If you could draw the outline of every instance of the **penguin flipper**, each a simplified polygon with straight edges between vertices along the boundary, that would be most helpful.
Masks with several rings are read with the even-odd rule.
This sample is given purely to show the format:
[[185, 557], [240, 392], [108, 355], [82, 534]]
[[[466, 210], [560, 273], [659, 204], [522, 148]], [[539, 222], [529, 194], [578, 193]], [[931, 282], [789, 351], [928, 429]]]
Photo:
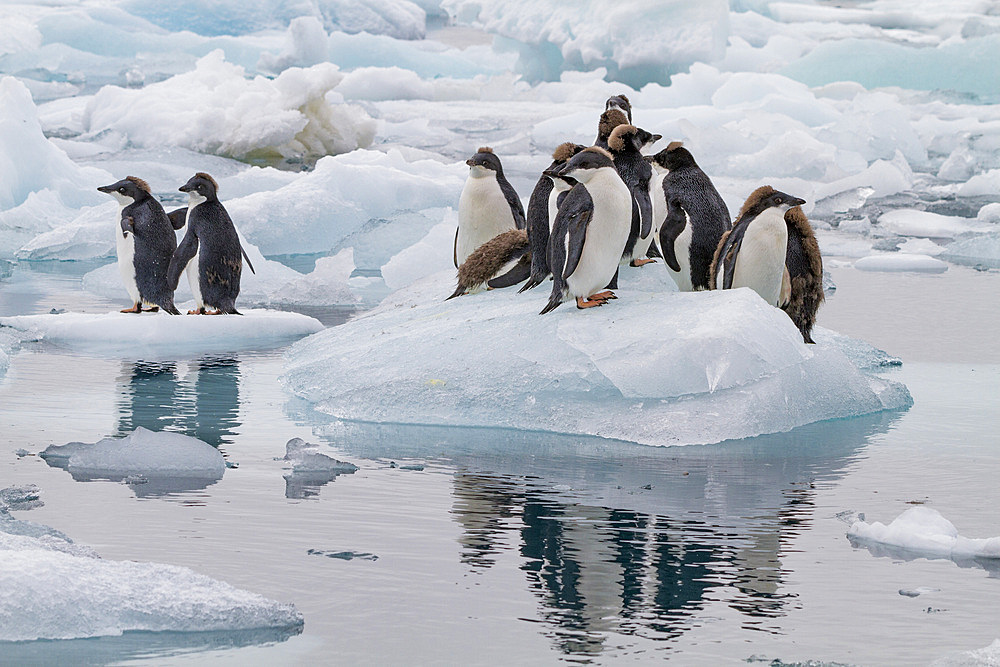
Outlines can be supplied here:
[[179, 230], [185, 226], [188, 210], [187, 206], [182, 208], [176, 209], [167, 214], [169, 220], [173, 229], [175, 230]]
[[457, 242], [458, 238], [459, 230], [460, 229], [456, 228], [454, 243], [453, 248], [453, 262], [456, 269], [459, 267], [457, 260]]
[[527, 225], [526, 218], [523, 205], [515, 190], [505, 178], [497, 178], [501, 190], [511, 210], [516, 229], [525, 229]]
[[675, 200], [668, 203], [668, 212], [661, 226], [659, 235], [660, 245], [666, 263], [674, 272], [680, 272], [681, 268], [676, 256], [674, 245], [676, 240], [686, 227], [687, 217], [679, 202]]
[[240, 247], [242, 255], [248, 266], [251, 272], [251, 273], [255, 275], [255, 271], [253, 266], [245, 250], [241, 245]]
[[752, 219], [742, 221], [736, 224], [726, 239], [718, 260], [723, 264], [724, 271], [723, 278], [723, 289], [731, 289], [735, 273], [737, 259], [745, 233]]
[[593, 209], [589, 207], [585, 209], [571, 212], [567, 221], [568, 249], [565, 266], [562, 276], [564, 280], [573, 274], [581, 259], [586, 237], [587, 228], [593, 216]]
[[487, 281], [488, 288], [506, 288], [517, 284], [525, 280], [530, 276], [531, 270], [531, 257], [530, 253], [525, 253], [520, 259], [508, 272]]
[[191, 259], [197, 254], [199, 245], [198, 237], [189, 229], [173, 254], [170, 261], [167, 274], [167, 283], [171, 290], [176, 290], [179, 282], [180, 276], [184, 271]]
[[652, 231], [652, 204], [649, 196], [648, 189], [638, 191], [635, 198], [639, 209], [641, 223], [640, 230], [640, 238], [647, 239]]

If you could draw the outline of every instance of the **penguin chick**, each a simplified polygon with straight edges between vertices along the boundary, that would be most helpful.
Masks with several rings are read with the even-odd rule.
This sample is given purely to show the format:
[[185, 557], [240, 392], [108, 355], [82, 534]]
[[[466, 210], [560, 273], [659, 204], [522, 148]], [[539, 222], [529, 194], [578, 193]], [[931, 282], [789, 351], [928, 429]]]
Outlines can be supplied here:
[[662, 137], [631, 125], [619, 125], [612, 132], [608, 140], [609, 150], [613, 157], [615, 167], [632, 194], [633, 202], [630, 232], [621, 261], [637, 267], [655, 261], [650, 259], [641, 259], [646, 253], [652, 240], [652, 205], [650, 193], [650, 185], [652, 177], [652, 168], [641, 153], [643, 147], [653, 144]]
[[197, 306], [190, 314], [206, 314], [206, 308], [214, 308], [213, 314], [239, 314], [234, 305], [239, 293], [243, 258], [253, 272], [253, 268], [241, 245], [235, 227], [228, 213], [218, 198], [218, 184], [209, 174], [199, 172], [178, 190], [189, 194], [189, 206], [186, 218], [187, 231], [171, 260], [169, 270], [169, 282], [175, 290], [182, 272], [186, 272]]
[[612, 109], [617, 109], [621, 111], [626, 115], [628, 124], [632, 124], [632, 107], [629, 100], [625, 94], [613, 95], [606, 100], [605, 112]]
[[466, 161], [470, 168], [469, 174], [459, 199], [459, 222], [454, 244], [453, 261], [457, 269], [475, 249], [501, 233], [511, 229], [524, 229], [526, 225], [525, 216], [522, 204], [514, 189], [504, 176], [501, 162], [490, 147], [481, 147], [473, 157]]
[[514, 229], [503, 233], [486, 242], [474, 251], [458, 269], [458, 285], [455, 291], [448, 299], [454, 298], [461, 295], [478, 291], [485, 285], [490, 288], [507, 287], [521, 281], [510, 282], [511, 275], [516, 273], [513, 268], [501, 276], [501, 271], [515, 263], [515, 267], [520, 267], [526, 278], [530, 263], [528, 234], [525, 230]]
[[616, 107], [612, 107], [603, 112], [599, 120], [598, 133], [594, 145], [607, 150], [608, 148], [608, 140], [614, 129], [620, 125], [630, 125], [629, 116], [620, 109]]
[[[656, 236], [669, 273], [681, 291], [689, 291], [710, 289], [709, 272], [715, 252], [724, 233], [731, 228], [729, 209], [706, 173], [698, 166], [692, 155], [679, 141], [675, 141], [655, 155], [647, 158], [659, 173], [653, 178], [652, 194], [655, 226], [659, 226]], [[683, 209], [680, 213], [671, 209], [671, 202]]]
[[710, 279], [716, 289], [726, 289], [749, 286], [771, 305], [779, 306], [781, 288], [785, 267], [788, 233], [784, 218], [785, 212], [791, 208], [806, 203], [801, 199], [776, 190], [769, 186], [763, 186], [752, 192], [741, 209], [740, 214], [732, 229], [723, 235], [714, 257], [710, 272]]
[[800, 207], [796, 206], [788, 210], [784, 216], [788, 232], [787, 249], [785, 263], [789, 281], [789, 292], [783, 295], [781, 306], [801, 332], [805, 343], [814, 343], [811, 333], [819, 306], [824, 300], [822, 280], [823, 270], [820, 249], [808, 219]]
[[557, 173], [549, 174], [561, 178], [573, 178], [576, 182], [559, 208], [550, 237], [548, 249], [548, 262], [553, 275], [553, 288], [548, 302], [540, 314], [548, 313], [570, 297], [576, 297], [577, 307], [582, 309], [603, 305], [607, 300], [616, 297], [610, 291], [598, 292], [615, 275], [629, 233], [632, 198], [628, 188], [615, 169], [611, 154], [597, 147], [591, 147], [577, 154]]
[[169, 314], [179, 314], [173, 302], [173, 290], [168, 280], [168, 270], [171, 258], [176, 246], [176, 237], [162, 205], [151, 195], [149, 186], [145, 181], [132, 175], [113, 184], [96, 188], [115, 198], [119, 204], [119, 219], [116, 231], [116, 248], [119, 270], [133, 306], [120, 312], [140, 313], [144, 304], [154, 311], [161, 308]]
[[[547, 247], [552, 224], [558, 207], [559, 196], [568, 191], [571, 185], [564, 180], [546, 175], [544, 171], [537, 182], [529, 200], [527, 215], [527, 231], [530, 247], [530, 277], [518, 292], [522, 292], [541, 284], [550, 274], [547, 260]], [[586, 147], [570, 142], [565, 142], [556, 148], [552, 155], [553, 160], [545, 172], [557, 171], [571, 158]]]

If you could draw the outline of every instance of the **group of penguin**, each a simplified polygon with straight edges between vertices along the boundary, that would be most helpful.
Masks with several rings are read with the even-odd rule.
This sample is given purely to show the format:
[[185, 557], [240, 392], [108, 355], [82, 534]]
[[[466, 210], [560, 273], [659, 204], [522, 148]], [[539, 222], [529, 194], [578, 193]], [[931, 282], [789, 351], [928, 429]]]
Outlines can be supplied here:
[[471, 168], [459, 200], [459, 217], [454, 246], [454, 263], [458, 271], [458, 287], [448, 299], [479, 290], [508, 287], [523, 282], [520, 293], [537, 286], [552, 275], [552, 291], [542, 315], [573, 297], [580, 309], [599, 306], [616, 297], [619, 265], [642, 266], [661, 258], [680, 291], [750, 287], [771, 305], [784, 309], [801, 333], [805, 343], [812, 343], [811, 332], [823, 295], [821, 254], [810, 223], [800, 207], [806, 201], [763, 185], [752, 192], [731, 224], [728, 208], [711, 181], [681, 142], [673, 142], [653, 156], [640, 152], [663, 137], [632, 125], [632, 106], [625, 95], [609, 97], [599, 121], [597, 138], [590, 148], [570, 142], [559, 145], [535, 186], [525, 214], [521, 201], [503, 173], [500, 159], [485, 146], [466, 162]]
[[[186, 273], [197, 306], [187, 314], [238, 314], [235, 303], [239, 293], [243, 258], [253, 273], [253, 267], [241, 245], [233, 222], [218, 197], [218, 184], [209, 174], [200, 171], [178, 189], [189, 194], [189, 206], [166, 213], [162, 205], [151, 194], [149, 185], [142, 179], [133, 176], [97, 189], [114, 197], [119, 202], [119, 222], [116, 228], [116, 247], [119, 270], [133, 306], [120, 312], [133, 313], [162, 310], [173, 315], [180, 314], [172, 299], [182, 273]], [[186, 226], [187, 230], [179, 246], [174, 232]]]

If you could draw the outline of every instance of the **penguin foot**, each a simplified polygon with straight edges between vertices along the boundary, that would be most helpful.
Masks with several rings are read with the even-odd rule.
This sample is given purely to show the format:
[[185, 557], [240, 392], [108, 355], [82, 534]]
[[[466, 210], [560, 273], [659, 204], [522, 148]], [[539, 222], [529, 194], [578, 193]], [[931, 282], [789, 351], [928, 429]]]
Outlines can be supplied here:
[[204, 314], [211, 315], [222, 315], [223, 313], [222, 309], [217, 309], [217, 310], [204, 313]]
[[207, 314], [204, 308], [197, 308], [199, 309], [190, 310], [186, 313], [189, 315]]
[[600, 300], [605, 301], [611, 299], [617, 299], [617, 297], [611, 290], [607, 290], [599, 293], [594, 294], [589, 297], [589, 299], [594, 300]]
[[605, 305], [607, 299], [595, 299], [593, 296], [589, 299], [582, 297], [576, 297], [577, 308], [582, 309], [591, 308]]
[[142, 312], [141, 305], [137, 302], [132, 308], [119, 310], [122, 313], [138, 313]]
[[147, 309], [144, 309], [145, 312], [154, 312], [154, 313], [159, 311], [159, 306], [153, 306]]
[[640, 267], [650, 263], [655, 263], [655, 259], [643, 258], [645, 259], [634, 259], [630, 262], [630, 266], [635, 267]]

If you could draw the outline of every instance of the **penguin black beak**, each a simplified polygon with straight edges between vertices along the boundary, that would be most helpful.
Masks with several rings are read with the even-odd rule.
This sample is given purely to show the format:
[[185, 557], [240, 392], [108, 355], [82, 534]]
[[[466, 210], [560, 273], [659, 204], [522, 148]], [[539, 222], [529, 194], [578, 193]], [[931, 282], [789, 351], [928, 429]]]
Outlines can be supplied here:
[[793, 207], [796, 206], [800, 206], [806, 203], [806, 201], [800, 198], [792, 198], [791, 202]]
[[474, 164], [472, 159], [471, 158], [466, 160], [466, 164], [471, 167]]
[[194, 189], [194, 188], [189, 185], [190, 184], [186, 184], [178, 188], [179, 191], [184, 192], [189, 192]]
[[662, 139], [662, 135], [657, 134], [653, 134], [650, 143], [651, 144], [655, 143]]
[[108, 193], [115, 191], [115, 185], [113, 184], [111, 185], [107, 185], [98, 187], [97, 190], [101, 192]]

